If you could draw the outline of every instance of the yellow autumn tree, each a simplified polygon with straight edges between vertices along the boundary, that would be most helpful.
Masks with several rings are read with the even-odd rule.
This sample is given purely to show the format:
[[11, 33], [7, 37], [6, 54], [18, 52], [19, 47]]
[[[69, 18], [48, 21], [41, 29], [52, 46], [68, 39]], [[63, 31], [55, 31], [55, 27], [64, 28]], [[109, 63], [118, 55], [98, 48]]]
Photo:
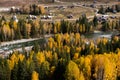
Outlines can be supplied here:
[[47, 60], [52, 61], [52, 51], [45, 51], [44, 54], [45, 52], [45, 56]]
[[42, 30], [44, 31], [41, 31], [45, 34], [48, 30], [48, 26], [45, 22], [43, 25], [43, 29]]
[[78, 67], [76, 63], [72, 61], [69, 61], [68, 66], [66, 68], [65, 74], [66, 80], [80, 80], [80, 72]]
[[30, 37], [31, 29], [31, 24], [30, 23], [26, 23], [25, 25], [27, 30], [26, 30], [29, 37]]
[[120, 77], [120, 49], [117, 49], [117, 60], [116, 64], [117, 72], [117, 77]]
[[17, 64], [18, 60], [18, 57], [16, 55], [18, 54], [14, 53], [13, 53], [11, 57], [9, 57], [11, 58], [7, 60], [8, 62], [8, 64], [11, 71], [13, 69], [15, 64]]
[[85, 78], [82, 72], [81, 71], [79, 80], [85, 80]]
[[78, 59], [79, 55], [79, 53], [75, 53], [73, 59]]
[[52, 49], [54, 45], [54, 40], [51, 36], [48, 40], [48, 45], [50, 49]]
[[51, 76], [54, 72], [56, 67], [54, 66], [53, 65], [50, 69]]
[[60, 28], [61, 22], [59, 21], [58, 20], [55, 24], [58, 32], [60, 32]]
[[86, 80], [89, 80], [91, 75], [91, 56], [88, 56], [83, 59], [85, 61], [82, 62], [82, 66], [79, 67], [83, 67], [82, 70], [82, 71], [84, 75]]
[[62, 45], [62, 41], [61, 43], [62, 39], [62, 34], [56, 34], [55, 37], [57, 43], [59, 47]]
[[3, 27], [2, 27], [5, 40], [7, 40], [7, 38], [10, 38], [11, 34], [10, 26], [8, 24], [4, 24]]
[[15, 31], [13, 28], [10, 29], [11, 33], [10, 31], [11, 35], [10, 33], [11, 40], [13, 40], [15, 36], [14, 30]]
[[17, 30], [17, 22], [15, 21], [14, 20], [13, 25], [14, 30]]
[[25, 56], [23, 54], [19, 54], [18, 57], [21, 62], [24, 60]]
[[54, 27], [53, 31], [54, 29], [54, 33], [55, 35], [58, 31], [57, 32], [57, 27], [55, 25]]
[[42, 15], [43, 14], [45, 13], [45, 9], [43, 5], [40, 5], [39, 7]]
[[81, 34], [83, 32], [83, 28], [81, 24], [79, 27], [80, 31]]
[[39, 74], [35, 71], [32, 72], [32, 76], [31, 80], [39, 80]]
[[104, 80], [116, 80], [116, 64], [112, 61], [106, 57], [105, 56], [104, 63], [105, 66], [104, 71]]
[[104, 45], [108, 42], [108, 39], [107, 38], [103, 38], [102, 41]]
[[63, 35], [65, 36], [63, 36], [66, 43], [66, 44], [70, 44], [70, 36], [67, 32], [66, 34]]
[[92, 40], [89, 45], [90, 52], [89, 50], [90, 55], [91, 54], [95, 54], [94, 53], [95, 46]]
[[36, 57], [38, 61], [39, 65], [40, 64], [45, 61], [45, 56], [43, 52], [38, 52], [36, 55]]
[[77, 53], [81, 52], [81, 47], [76, 47], [76, 51]]
[[80, 35], [81, 34], [77, 33], [75, 35], [75, 45], [79, 44], [80, 42]]

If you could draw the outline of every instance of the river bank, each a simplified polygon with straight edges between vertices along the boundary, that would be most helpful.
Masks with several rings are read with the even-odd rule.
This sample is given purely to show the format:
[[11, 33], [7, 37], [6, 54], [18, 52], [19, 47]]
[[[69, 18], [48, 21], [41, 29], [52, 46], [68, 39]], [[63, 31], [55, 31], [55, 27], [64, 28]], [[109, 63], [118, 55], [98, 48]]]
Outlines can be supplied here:
[[36, 38], [25, 39], [10, 41], [6, 42], [2, 42], [0, 45], [0, 56], [2, 57], [6, 57], [7, 56], [14, 51], [22, 51], [22, 47], [23, 48], [27, 51], [30, 51], [32, 48], [35, 42], [38, 42], [40, 44], [44, 44], [45, 42], [48, 38], [53, 36], [51, 33], [50, 35], [46, 35], [42, 37], [38, 38]]

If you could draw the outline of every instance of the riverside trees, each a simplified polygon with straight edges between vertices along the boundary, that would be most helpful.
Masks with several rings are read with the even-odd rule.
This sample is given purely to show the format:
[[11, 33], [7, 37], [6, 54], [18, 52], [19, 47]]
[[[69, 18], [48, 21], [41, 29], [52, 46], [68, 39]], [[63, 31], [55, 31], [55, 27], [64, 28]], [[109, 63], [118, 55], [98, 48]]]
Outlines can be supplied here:
[[120, 30], [120, 26], [119, 23], [120, 21], [118, 20], [108, 21], [110, 20], [101, 23], [97, 21], [99, 20], [97, 18], [96, 15], [93, 20], [88, 20], [86, 16], [84, 15], [82, 16], [77, 20], [75, 21], [77, 22], [71, 22], [63, 20], [61, 21], [56, 21], [53, 23], [49, 22], [47, 24], [47, 22], [45, 23], [38, 20], [31, 20], [19, 19], [19, 20], [17, 23], [15, 20], [11, 19], [10, 21], [6, 21], [5, 17], [0, 19], [0, 40], [1, 42], [5, 41], [9, 41], [18, 39], [29, 38], [36, 38], [40, 36], [41, 35], [49, 34], [66, 33], [82, 33], [82, 34], [86, 33], [90, 33], [97, 29], [99, 29], [103, 31], [113, 30], [115, 29]]
[[67, 33], [65, 34], [56, 34], [54, 38], [49, 38], [47, 45], [45, 49], [41, 51], [40, 49], [36, 53], [34, 50], [29, 52], [29, 53], [26, 57], [26, 53], [14, 52], [6, 58], [0, 58], [0, 79], [3, 80], [7, 79], [8, 80], [54, 80], [74, 80], [95, 80], [97, 79], [106, 80], [110, 79], [115, 80], [119, 79], [120, 76], [119, 75], [120, 70], [119, 69], [120, 65], [119, 64], [120, 50], [118, 44], [120, 44], [120, 39], [117, 37], [112, 38], [112, 40], [110, 41], [105, 38], [99, 39], [97, 40], [95, 44], [91, 40], [89, 44], [86, 44], [86, 39], [82, 38], [81, 37], [79, 33], [73, 33], [69, 34]]

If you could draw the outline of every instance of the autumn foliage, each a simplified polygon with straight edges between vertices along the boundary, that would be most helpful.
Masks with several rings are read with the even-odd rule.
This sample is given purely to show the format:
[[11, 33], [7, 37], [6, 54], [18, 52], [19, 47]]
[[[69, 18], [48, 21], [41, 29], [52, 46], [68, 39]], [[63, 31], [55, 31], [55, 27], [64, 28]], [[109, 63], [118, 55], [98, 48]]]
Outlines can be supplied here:
[[16, 51], [9, 55], [9, 57], [5, 58], [0, 58], [0, 80], [46, 80], [92, 80], [119, 80], [120, 76], [120, 48], [119, 50], [120, 39], [116, 36], [111, 39], [111, 41], [105, 38], [99, 39], [95, 43], [92, 41], [89, 42], [89, 44], [86, 44], [87, 39], [82, 38], [82, 36], [78, 33], [73, 33], [69, 34], [68, 33], [64, 34], [57, 34], [53, 37], [49, 38], [48, 41], [47, 46], [42, 50], [38, 50], [40, 51], [36, 52], [33, 50], [29, 52], [21, 53], [17, 51]]

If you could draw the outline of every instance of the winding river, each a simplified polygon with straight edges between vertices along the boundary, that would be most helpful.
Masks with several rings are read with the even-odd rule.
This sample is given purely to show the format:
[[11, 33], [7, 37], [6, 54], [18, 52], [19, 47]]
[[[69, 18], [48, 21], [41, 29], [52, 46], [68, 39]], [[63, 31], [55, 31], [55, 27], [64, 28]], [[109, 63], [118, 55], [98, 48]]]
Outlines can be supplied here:
[[115, 30], [116, 31], [109, 31], [105, 32], [99, 31], [94, 31], [94, 33], [89, 33], [82, 35], [86, 38], [96, 40], [97, 38], [101, 38], [105, 37], [106, 38], [111, 39], [112, 36], [119, 34], [119, 32]]

